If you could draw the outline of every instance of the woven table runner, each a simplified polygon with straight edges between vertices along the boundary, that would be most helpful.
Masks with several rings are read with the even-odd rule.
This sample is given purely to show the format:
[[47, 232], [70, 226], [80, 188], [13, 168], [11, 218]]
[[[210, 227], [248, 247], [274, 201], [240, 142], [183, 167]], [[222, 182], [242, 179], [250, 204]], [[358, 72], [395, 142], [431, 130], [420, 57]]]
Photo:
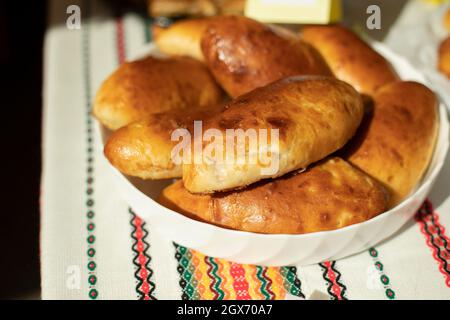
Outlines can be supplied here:
[[[450, 244], [445, 227], [450, 227], [450, 159], [446, 164], [429, 198], [410, 222], [391, 238], [371, 249], [345, 259], [306, 266], [265, 267], [239, 264], [207, 256], [179, 245], [159, 235], [150, 222], [146, 223], [139, 218], [139, 213], [131, 210], [116, 188], [114, 178], [103, 155], [101, 142], [96, 139], [94, 120], [90, 113], [94, 94], [105, 77], [130, 57], [135, 57], [151, 39], [149, 18], [131, 14], [116, 17], [103, 1], [70, 2], [55, 0], [49, 3], [49, 23], [45, 38], [44, 73], [43, 167], [41, 205], [41, 254], [42, 298], [47, 299], [259, 299], [265, 300], [274, 299], [450, 299]], [[75, 4], [81, 8], [81, 29], [70, 29], [66, 27], [67, 7]]]

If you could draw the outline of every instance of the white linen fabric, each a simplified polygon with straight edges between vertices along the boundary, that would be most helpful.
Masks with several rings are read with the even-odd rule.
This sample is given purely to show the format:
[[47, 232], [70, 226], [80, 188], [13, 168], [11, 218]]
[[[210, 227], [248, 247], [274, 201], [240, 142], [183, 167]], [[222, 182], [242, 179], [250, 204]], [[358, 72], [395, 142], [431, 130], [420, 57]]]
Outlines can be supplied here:
[[[41, 254], [42, 298], [47, 299], [247, 299], [309, 299], [450, 299], [450, 245], [445, 229], [450, 227], [450, 157], [429, 198], [435, 207], [425, 206], [418, 220], [412, 221], [393, 237], [372, 249], [345, 259], [315, 265], [286, 268], [268, 268], [240, 265], [207, 257], [174, 244], [157, 233], [150, 223], [144, 224], [121, 198], [102, 152], [101, 142], [96, 139], [95, 124], [90, 112], [93, 97], [102, 80], [128, 57], [135, 55], [150, 37], [148, 21], [140, 16], [129, 14], [115, 19], [111, 8], [105, 7], [105, 2], [97, 1], [82, 2], [53, 0], [49, 6], [49, 23], [45, 38], [44, 68], [43, 159], [41, 206]], [[386, 44], [406, 54], [409, 50], [397, 37], [404, 39], [404, 27], [409, 19], [407, 7], [398, 24], [392, 28]], [[68, 29], [66, 8], [71, 5], [78, 5], [81, 10], [81, 29]], [[441, 84], [434, 87], [441, 93], [445, 91]], [[446, 80], [447, 91], [450, 82]]]

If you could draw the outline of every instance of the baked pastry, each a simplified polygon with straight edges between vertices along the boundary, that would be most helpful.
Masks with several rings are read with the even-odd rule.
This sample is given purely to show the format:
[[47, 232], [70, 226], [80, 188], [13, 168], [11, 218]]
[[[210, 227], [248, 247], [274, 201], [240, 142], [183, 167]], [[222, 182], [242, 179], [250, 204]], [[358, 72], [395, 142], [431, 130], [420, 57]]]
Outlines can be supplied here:
[[158, 201], [165, 206], [197, 220], [236, 230], [270, 234], [298, 234], [337, 229], [353, 224], [365, 221], [385, 211], [387, 200], [387, 193], [378, 183], [340, 158], [332, 158], [323, 161], [313, 166], [301, 174], [289, 174], [280, 178], [261, 181], [242, 190], [224, 193], [215, 193], [210, 195], [192, 194], [183, 186], [183, 182], [179, 180], [163, 190]]
[[187, 19], [176, 22], [166, 28], [156, 27], [153, 28], [153, 33], [155, 42], [159, 50], [167, 55], [188, 56], [196, 59], [202, 61], [204, 60], [200, 45], [201, 38], [208, 25], [208, 19], [204, 18], [205, 19]]
[[240, 15], [244, 13], [245, 5], [246, 0], [214, 0], [214, 1], [219, 9], [221, 15]]
[[201, 62], [187, 57], [177, 57], [165, 59], [161, 59], [149, 56], [143, 59], [122, 64], [117, 70], [104, 81], [97, 93], [93, 109], [94, 116], [107, 128], [114, 130], [154, 113], [158, 113], [173, 110], [183, 110], [198, 107], [202, 108], [219, 103], [222, 98], [222, 93], [207, 69]]
[[438, 55], [438, 67], [439, 71], [443, 73], [445, 75], [450, 78], [450, 37], [449, 35], [440, 45]]
[[[310, 76], [297, 76], [283, 79], [239, 97], [226, 105], [222, 113], [215, 115], [203, 123], [203, 131], [214, 130], [223, 136], [223, 140], [201, 141], [195, 140], [193, 144], [201, 147], [194, 152], [202, 155], [201, 161], [193, 161], [183, 165], [183, 178], [185, 187], [191, 192], [206, 193], [244, 187], [263, 178], [277, 177], [294, 170], [305, 168], [310, 164], [322, 159], [331, 153], [341, 148], [352, 137], [359, 125], [363, 116], [364, 109], [361, 97], [353, 87], [332, 77]], [[242, 139], [247, 133], [250, 137], [253, 131], [258, 143], [251, 143], [249, 139], [239, 141], [235, 138], [239, 132]], [[222, 156], [213, 153], [217, 146], [224, 151]], [[256, 134], [266, 133], [266, 140], [262, 138]], [[226, 134], [230, 129], [234, 129], [235, 135]], [[272, 135], [276, 131], [279, 139]], [[232, 150], [229, 146], [234, 146]]]
[[389, 63], [379, 54], [354, 33], [350, 30], [340, 25], [321, 25], [304, 27], [301, 32], [301, 38], [316, 48], [322, 55], [332, 70], [336, 77], [350, 84], [360, 92], [369, 95], [373, 95], [378, 88], [387, 83], [399, 80], [397, 75]]
[[193, 121], [200, 120], [202, 121], [215, 113], [221, 112], [222, 108], [219, 104], [202, 110], [185, 110], [174, 112], [175, 111], [150, 115], [144, 119], [136, 121], [113, 132], [109, 138], [104, 148], [104, 152], [105, 156], [115, 168], [127, 175], [137, 177], [144, 179], [157, 179], [180, 178], [182, 175], [182, 164], [173, 162], [172, 152], [178, 143], [178, 140], [172, 141], [171, 136], [174, 131], [179, 128], [185, 128], [192, 132]]
[[[185, 19], [177, 21], [167, 27], [163, 27], [156, 25], [152, 26], [152, 31], [156, 45], [161, 52], [170, 56], [188, 56], [204, 62], [204, 59], [201, 47], [201, 40], [204, 33], [208, 28], [208, 24], [215, 19], [213, 18], [200, 18], [196, 19]], [[268, 25], [268, 27], [280, 36], [293, 39], [298, 39], [299, 37], [292, 31], [282, 27], [273, 25]]]
[[148, 0], [148, 9], [151, 16], [164, 16], [168, 17], [179, 16], [211, 16], [219, 14], [242, 14], [245, 6], [245, 0]]
[[437, 107], [437, 99], [433, 92], [423, 85], [415, 82], [395, 82], [384, 86], [375, 94], [373, 113], [366, 118], [357, 134], [348, 147], [348, 161], [383, 184], [391, 194], [391, 199], [388, 207], [393, 207], [406, 197], [417, 185], [427, 168], [433, 153], [438, 128]]
[[216, 15], [218, 12], [217, 8], [212, 0], [148, 0], [148, 9], [150, 16], [159, 16], [172, 17], [188, 15], [195, 16], [209, 16]]
[[205, 61], [215, 78], [225, 91], [232, 97], [236, 97], [285, 77], [296, 75], [332, 75], [331, 71], [319, 53], [311, 46], [296, 38], [288, 37], [268, 26], [251, 19], [239, 16], [221, 16], [210, 19], [207, 29], [202, 38], [201, 46]]
[[445, 14], [444, 16], [444, 20], [443, 22], [445, 27], [449, 32], [450, 30], [450, 9], [448, 9]]

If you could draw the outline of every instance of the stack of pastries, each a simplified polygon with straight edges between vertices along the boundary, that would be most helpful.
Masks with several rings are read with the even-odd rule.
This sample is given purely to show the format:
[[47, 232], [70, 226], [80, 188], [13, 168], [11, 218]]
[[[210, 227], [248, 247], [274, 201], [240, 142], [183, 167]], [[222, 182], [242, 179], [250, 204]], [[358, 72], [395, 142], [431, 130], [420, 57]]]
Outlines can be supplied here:
[[[336, 229], [368, 220], [397, 205], [415, 189], [427, 168], [433, 152], [438, 130], [437, 99], [433, 92], [422, 84], [401, 80], [387, 61], [350, 30], [338, 25], [306, 26], [297, 33], [239, 16], [220, 16], [209, 18], [183, 20], [157, 32], [155, 42], [165, 58], [148, 57], [121, 65], [101, 86], [96, 97], [93, 113], [103, 126], [111, 131], [103, 151], [111, 164], [126, 175], [146, 179], [177, 179], [163, 190], [158, 200], [163, 205], [194, 219], [231, 229], [268, 234], [298, 234]], [[171, 135], [178, 127], [193, 132], [194, 121], [202, 121], [203, 130], [212, 129], [225, 136], [226, 130], [276, 129], [279, 134], [279, 147], [272, 149], [248, 144], [230, 161], [174, 162], [172, 153], [177, 143]], [[264, 154], [276, 155], [278, 162], [277, 170], [263, 175], [265, 163], [247, 161], [251, 156]], [[211, 141], [195, 141], [191, 142], [203, 151], [211, 147]]]

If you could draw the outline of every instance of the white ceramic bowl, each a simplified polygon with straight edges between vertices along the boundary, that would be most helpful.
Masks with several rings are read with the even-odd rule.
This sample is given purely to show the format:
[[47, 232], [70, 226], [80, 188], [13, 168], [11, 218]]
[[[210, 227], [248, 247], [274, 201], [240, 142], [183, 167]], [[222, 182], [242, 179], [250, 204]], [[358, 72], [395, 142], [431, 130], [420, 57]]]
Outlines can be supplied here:
[[[120, 189], [120, 193], [137, 214], [156, 230], [160, 233], [179, 244], [201, 252], [209, 256], [223, 258], [240, 263], [256, 264], [266, 266], [277, 266], [297, 264], [304, 265], [316, 263], [330, 259], [334, 260], [357, 253], [375, 245], [398, 231], [415, 213], [422, 203], [429, 192], [444, 162], [447, 153], [449, 142], [449, 126], [445, 108], [442, 103], [439, 107], [440, 128], [437, 144], [430, 166], [421, 184], [413, 194], [396, 207], [370, 220], [336, 230], [297, 235], [288, 235], [282, 234], [270, 235], [230, 230], [194, 220], [165, 207], [155, 201], [162, 189], [173, 181], [168, 180], [156, 181], [146, 181], [126, 177], [111, 166]], [[374, 43], [374, 48], [390, 61], [403, 80], [412, 80], [427, 84], [425, 79], [404, 59], [395, 54], [379, 43]], [[143, 52], [158, 54], [154, 46], [150, 45], [143, 48]]]

